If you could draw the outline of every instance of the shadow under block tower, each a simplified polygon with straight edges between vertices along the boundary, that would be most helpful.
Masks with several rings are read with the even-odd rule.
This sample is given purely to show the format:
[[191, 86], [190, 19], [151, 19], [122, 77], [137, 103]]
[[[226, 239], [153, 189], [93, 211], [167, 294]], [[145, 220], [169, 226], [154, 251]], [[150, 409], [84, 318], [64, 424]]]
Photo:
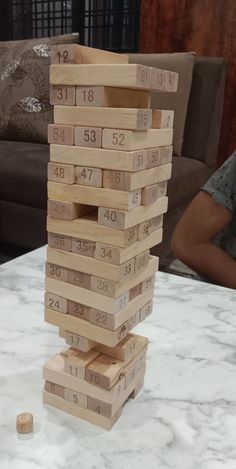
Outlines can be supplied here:
[[111, 428], [120, 416], [122, 408], [129, 397], [135, 397], [143, 385], [146, 366], [146, 358], [148, 339], [130, 331], [151, 314], [154, 289], [155, 274], [158, 269], [158, 258], [150, 256], [150, 248], [162, 241], [163, 216], [167, 209], [167, 182], [171, 177], [173, 114], [171, 110], [150, 110], [151, 90], [176, 92], [178, 79], [175, 73], [128, 63], [128, 57], [76, 45], [54, 46], [50, 70], [51, 102], [54, 106], [54, 124], [49, 125], [50, 161], [48, 168], [48, 246], [46, 268], [45, 320], [59, 328], [59, 334], [65, 341], [66, 347], [47, 362], [43, 372], [45, 382], [43, 396], [45, 403], [107, 429]]

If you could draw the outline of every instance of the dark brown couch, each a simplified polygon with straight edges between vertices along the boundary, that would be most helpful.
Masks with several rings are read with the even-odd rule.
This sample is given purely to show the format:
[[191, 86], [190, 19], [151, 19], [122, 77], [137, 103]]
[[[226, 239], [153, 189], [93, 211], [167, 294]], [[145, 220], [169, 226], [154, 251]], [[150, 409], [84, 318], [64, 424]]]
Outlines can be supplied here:
[[[173, 156], [173, 175], [168, 187], [169, 203], [169, 211], [164, 220], [164, 241], [161, 246], [154, 248], [154, 252], [162, 257], [170, 252], [170, 238], [177, 221], [188, 204], [215, 168], [221, 124], [226, 70], [226, 60], [219, 58], [205, 58], [193, 56], [193, 73], [191, 77], [190, 95], [188, 99], [184, 121], [184, 129], [183, 140], [176, 151], [181, 151], [181, 156]], [[46, 230], [47, 180], [47, 165], [49, 158], [49, 145], [29, 142], [0, 141], [0, 240], [30, 249], [37, 248], [47, 242]], [[154, 66], [160, 66], [160, 54], [142, 55], [131, 55], [131, 61], [143, 63]], [[160, 95], [154, 94], [152, 100], [152, 108], [158, 108]], [[175, 69], [176, 57], [172, 68]], [[178, 115], [182, 116], [181, 108]], [[182, 105], [181, 101], [178, 106]]]

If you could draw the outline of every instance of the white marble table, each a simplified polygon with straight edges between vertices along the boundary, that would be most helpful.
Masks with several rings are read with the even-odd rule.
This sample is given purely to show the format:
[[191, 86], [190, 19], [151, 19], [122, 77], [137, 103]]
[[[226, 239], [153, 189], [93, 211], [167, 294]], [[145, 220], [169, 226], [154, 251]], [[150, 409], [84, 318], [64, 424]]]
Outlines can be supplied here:
[[[63, 346], [63, 341], [57, 336], [55, 327], [43, 323], [44, 262], [45, 249], [43, 248], [0, 267], [0, 469], [144, 469], [236, 469], [236, 292], [234, 291], [171, 275], [159, 273], [157, 277], [154, 314], [135, 330], [147, 336], [150, 340], [145, 388], [136, 399], [127, 404], [120, 419], [110, 433], [42, 404], [41, 398], [42, 382], [42, 367], [46, 360]], [[35, 429], [32, 435], [17, 435], [15, 428], [16, 415], [23, 411], [33, 412], [35, 420]]]

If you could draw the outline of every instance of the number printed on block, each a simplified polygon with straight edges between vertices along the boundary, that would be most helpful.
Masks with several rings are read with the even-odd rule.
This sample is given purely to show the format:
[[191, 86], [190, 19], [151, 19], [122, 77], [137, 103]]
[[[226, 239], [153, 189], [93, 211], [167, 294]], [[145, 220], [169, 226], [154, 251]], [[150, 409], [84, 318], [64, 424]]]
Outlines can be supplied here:
[[96, 243], [92, 241], [81, 239], [76, 238], [72, 238], [72, 252], [89, 257], [90, 257], [94, 258], [95, 254], [95, 249]]
[[70, 202], [65, 202], [57, 201], [49, 199], [48, 202], [48, 215], [51, 217], [66, 220], [72, 220], [76, 218], [77, 218], [77, 213], [76, 206], [74, 203]]
[[94, 127], [75, 127], [75, 131], [74, 137], [76, 146], [90, 147], [97, 148], [101, 148], [102, 144], [102, 128]]
[[92, 348], [93, 349], [96, 343], [94, 341], [90, 340], [85, 337], [79, 335], [72, 332], [66, 331], [65, 334], [66, 344], [70, 345], [74, 348], [85, 353], [89, 352]]
[[152, 110], [148, 109], [150, 110], [138, 110], [137, 119], [137, 129], [144, 130], [151, 128], [152, 122]]
[[69, 252], [73, 251], [72, 250], [72, 237], [58, 234], [54, 233], [48, 233], [48, 246], [54, 248]]
[[50, 263], [47, 262], [46, 265], [46, 276], [63, 282], [67, 282], [68, 280], [68, 271], [66, 268]]
[[114, 228], [120, 229], [124, 229], [125, 215], [125, 213], [121, 211], [102, 207], [98, 207], [98, 224]]
[[85, 167], [76, 166], [75, 173], [76, 180], [76, 184], [89, 186], [98, 187], [102, 187], [102, 169], [99, 168]]
[[138, 238], [138, 225], [135, 226], [127, 230], [125, 230], [125, 237], [126, 245], [128, 246], [133, 244]]
[[158, 68], [153, 68], [152, 71], [152, 87], [156, 89], [158, 91], [164, 91], [165, 89], [165, 70], [157, 69]]
[[49, 181], [58, 182], [66, 184], [74, 184], [75, 182], [75, 167], [71, 165], [59, 164], [50, 162], [49, 164], [48, 162], [48, 179]]
[[96, 243], [95, 254], [95, 258], [104, 262], [106, 262], [112, 264], [119, 265], [120, 263], [120, 249], [115, 246], [108, 245], [100, 243]]
[[133, 171], [139, 171], [145, 169], [146, 169], [147, 165], [147, 150], [139, 150], [141, 151], [136, 151], [135, 154], [134, 164]]
[[60, 296], [53, 294], [49, 292], [46, 292], [45, 295], [45, 305], [50, 309], [52, 309], [65, 314], [67, 313], [67, 307], [68, 309], [67, 303], [67, 299], [64, 298]]
[[97, 326], [110, 330], [114, 330], [114, 315], [109, 314], [99, 310], [92, 308], [91, 307], [90, 316], [90, 322], [97, 325]]
[[115, 283], [105, 278], [98, 277], [92, 276], [91, 281], [91, 290], [106, 296], [111, 297], [109, 298], [114, 298], [115, 290]]
[[70, 86], [52, 85], [50, 89], [50, 104], [53, 105], [71, 105], [71, 106], [75, 105], [75, 86]]
[[148, 236], [154, 231], [161, 228], [163, 224], [163, 215], [159, 215], [142, 223], [138, 226], [138, 240], [144, 239], [144, 238]]
[[121, 273], [122, 279], [124, 279], [128, 278], [133, 275], [133, 274], [135, 271], [135, 258], [131, 259], [121, 265]]
[[112, 416], [112, 404], [107, 403], [103, 401], [96, 399], [92, 397], [88, 396], [88, 401], [87, 403], [88, 409], [99, 414], [100, 415], [102, 415], [107, 418], [111, 418]]
[[163, 182], [148, 186], [143, 189], [142, 190], [142, 205], [146, 206], [151, 204], [157, 200], [157, 199], [166, 195], [167, 189], [167, 181], [163, 181]]
[[148, 250], [135, 257], [134, 261], [135, 261], [134, 271], [137, 272], [141, 270], [145, 267], [147, 266], [150, 256], [150, 251]]
[[150, 315], [151, 315], [153, 306], [153, 302], [151, 299], [151, 301], [147, 303], [144, 307], [140, 309], [140, 313], [139, 320], [140, 322], [144, 320]]
[[75, 49], [73, 44], [63, 45], [57, 44], [59, 45], [56, 45], [52, 46], [51, 55], [51, 64], [71, 64], [75, 63]]
[[65, 388], [65, 400], [78, 406], [83, 408], [87, 408], [87, 396], [76, 391], [69, 389]]
[[95, 87], [90, 86], [86, 87], [78, 86], [76, 88], [76, 105], [79, 106], [100, 107], [102, 107], [104, 102], [104, 87], [94, 86]]
[[72, 270], [69, 270], [68, 273], [68, 283], [70, 283], [77, 286], [88, 289], [90, 289], [91, 279], [91, 275], [85, 273]]
[[123, 293], [120, 297], [115, 300], [116, 310], [116, 312], [118, 312], [122, 310], [128, 305], [129, 299], [129, 292]]
[[64, 399], [65, 397], [65, 388], [63, 386], [47, 381], [45, 383], [45, 388], [44, 386], [45, 391], [49, 392], [49, 393], [57, 395], [62, 398]]
[[148, 169], [166, 164], [171, 163], [172, 159], [173, 146], [166, 146], [164, 147], [155, 148], [147, 150], [147, 169]]
[[141, 283], [141, 293], [143, 293], [150, 289], [154, 287], [155, 281], [155, 274], [154, 276], [150, 277]]
[[67, 145], [74, 145], [74, 126], [64, 125], [49, 124], [48, 127], [48, 143], [52, 144]]
[[68, 314], [88, 321], [90, 320], [90, 314], [91, 308], [85, 305], [75, 302], [71, 300], [68, 300]]

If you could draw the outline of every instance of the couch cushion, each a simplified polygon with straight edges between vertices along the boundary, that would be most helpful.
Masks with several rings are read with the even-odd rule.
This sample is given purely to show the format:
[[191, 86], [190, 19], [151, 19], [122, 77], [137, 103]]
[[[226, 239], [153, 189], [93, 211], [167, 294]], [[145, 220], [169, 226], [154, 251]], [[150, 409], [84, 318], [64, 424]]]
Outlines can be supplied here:
[[0, 42], [0, 139], [9, 140], [47, 143], [47, 126], [52, 120], [52, 106], [50, 106], [49, 70], [51, 45], [61, 43], [74, 43], [78, 42], [78, 35], [67, 34], [67, 35], [47, 38], [17, 41]]
[[208, 167], [203, 163], [197, 160], [194, 160], [190, 158], [180, 157], [173, 157], [172, 177], [168, 183], [168, 189], [167, 194], [169, 197], [169, 204], [168, 211], [175, 209], [181, 205], [191, 201], [191, 200], [200, 189], [202, 185], [206, 182], [209, 177], [211, 173]]
[[171, 109], [175, 111], [174, 128], [174, 136], [173, 140], [174, 154], [180, 156], [182, 148], [185, 124], [188, 105], [192, 81], [193, 68], [195, 57], [195, 53], [174, 53], [170, 54], [129, 54], [131, 64], [132, 63], [140, 63], [146, 65], [177, 72], [179, 75], [178, 91], [176, 93], [156, 92], [152, 93], [151, 106], [154, 109]]
[[47, 193], [47, 165], [49, 158], [49, 146], [44, 144], [39, 144], [16, 142], [0, 141], [0, 200], [3, 200], [38, 208], [46, 209]]

